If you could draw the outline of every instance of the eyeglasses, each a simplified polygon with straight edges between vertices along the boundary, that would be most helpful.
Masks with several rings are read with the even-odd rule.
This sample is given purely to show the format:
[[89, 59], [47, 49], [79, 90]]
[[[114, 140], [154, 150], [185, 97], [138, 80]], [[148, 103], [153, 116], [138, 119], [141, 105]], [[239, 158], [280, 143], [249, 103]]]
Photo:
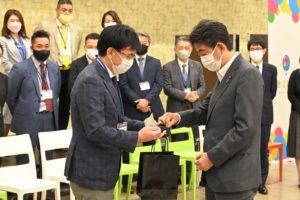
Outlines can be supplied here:
[[258, 51], [263, 50], [263, 48], [250, 48], [250, 51]]

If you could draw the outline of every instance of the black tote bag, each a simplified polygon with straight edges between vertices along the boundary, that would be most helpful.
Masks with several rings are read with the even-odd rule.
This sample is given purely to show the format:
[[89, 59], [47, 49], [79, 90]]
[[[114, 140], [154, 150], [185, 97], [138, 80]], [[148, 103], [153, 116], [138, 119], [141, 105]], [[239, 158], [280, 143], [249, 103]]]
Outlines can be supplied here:
[[179, 160], [179, 156], [173, 154], [173, 152], [144, 152], [140, 154], [139, 170], [137, 184], [137, 193], [141, 198], [143, 200], [177, 200], [178, 188], [180, 173]]

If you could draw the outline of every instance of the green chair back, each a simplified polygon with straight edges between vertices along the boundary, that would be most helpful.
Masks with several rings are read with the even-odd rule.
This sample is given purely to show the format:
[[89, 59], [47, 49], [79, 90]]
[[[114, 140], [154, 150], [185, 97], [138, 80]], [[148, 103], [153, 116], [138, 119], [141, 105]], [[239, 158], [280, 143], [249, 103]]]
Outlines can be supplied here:
[[134, 152], [129, 154], [129, 163], [132, 164], [137, 164], [139, 163], [140, 153], [143, 152], [151, 152], [153, 150], [156, 152], [160, 152], [162, 150], [161, 145], [161, 143], [159, 139], [155, 141], [154, 149], [152, 145], [144, 146], [140, 146], [136, 147]]
[[182, 127], [184, 128], [171, 129], [171, 133], [172, 135], [177, 134], [186, 134], [187, 132], [188, 138], [187, 140], [179, 141], [173, 141], [169, 142], [169, 151], [179, 152], [194, 151], [195, 151], [194, 142], [194, 140], [192, 128]]

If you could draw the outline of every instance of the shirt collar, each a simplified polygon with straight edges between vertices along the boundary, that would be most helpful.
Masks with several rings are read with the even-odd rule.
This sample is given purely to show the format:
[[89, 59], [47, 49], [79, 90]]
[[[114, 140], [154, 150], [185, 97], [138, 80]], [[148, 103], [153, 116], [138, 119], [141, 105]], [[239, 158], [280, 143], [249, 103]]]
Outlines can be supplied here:
[[135, 57], [138, 62], [139, 57], [140, 58], [144, 58], [145, 61], [146, 59], [147, 54], [141, 55], [137, 55], [137, 53]]
[[[59, 28], [63, 25], [58, 19], [57, 17], [56, 19], [57, 25]], [[68, 27], [68, 23], [67, 25], [64, 26]]]
[[92, 60], [86, 55], [85, 55], [89, 65], [90, 64], [93, 62], [93, 60]]
[[239, 52], [235, 52], [235, 53], [225, 65], [218, 71], [217, 72], [217, 76], [220, 82], [221, 82], [229, 68], [235, 59], [239, 54]]
[[263, 61], [262, 61], [258, 64], [257, 64], [252, 61], [251, 60], [251, 64], [255, 65], [253, 66], [258, 66], [259, 68], [260, 71], [263, 67]]
[[188, 59], [185, 63], [183, 62], [179, 59], [177, 59], [179, 65], [181, 68], [183, 64], [187, 64], [185, 65], [188, 66], [188, 61], [189, 61]]
[[[41, 62], [40, 62], [32, 55], [31, 57], [33, 61], [34, 64], [39, 71], [40, 67]], [[42, 62], [45, 64], [46, 67], [46, 61]]]
[[[113, 78], [115, 76], [111, 71], [101, 59], [99, 55], [96, 59], [97, 61], [101, 66], [102, 68], [105, 67], [104, 71], [106, 69], [110, 78]], [[97, 60], [98, 58], [100, 61]]]

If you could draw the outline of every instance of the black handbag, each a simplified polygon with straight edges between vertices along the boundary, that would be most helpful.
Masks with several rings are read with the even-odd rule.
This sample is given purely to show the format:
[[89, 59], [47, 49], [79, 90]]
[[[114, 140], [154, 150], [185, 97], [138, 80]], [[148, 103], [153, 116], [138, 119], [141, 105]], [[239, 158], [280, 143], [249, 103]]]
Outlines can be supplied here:
[[[173, 154], [173, 152], [163, 151], [165, 152], [142, 152], [140, 155], [139, 170], [137, 182], [137, 193], [141, 198], [143, 200], [177, 200], [178, 188], [179, 181], [180, 175], [180, 168], [179, 163], [180, 159], [179, 156]], [[166, 138], [166, 148], [168, 141]], [[168, 150], [168, 148], [165, 149]]]

